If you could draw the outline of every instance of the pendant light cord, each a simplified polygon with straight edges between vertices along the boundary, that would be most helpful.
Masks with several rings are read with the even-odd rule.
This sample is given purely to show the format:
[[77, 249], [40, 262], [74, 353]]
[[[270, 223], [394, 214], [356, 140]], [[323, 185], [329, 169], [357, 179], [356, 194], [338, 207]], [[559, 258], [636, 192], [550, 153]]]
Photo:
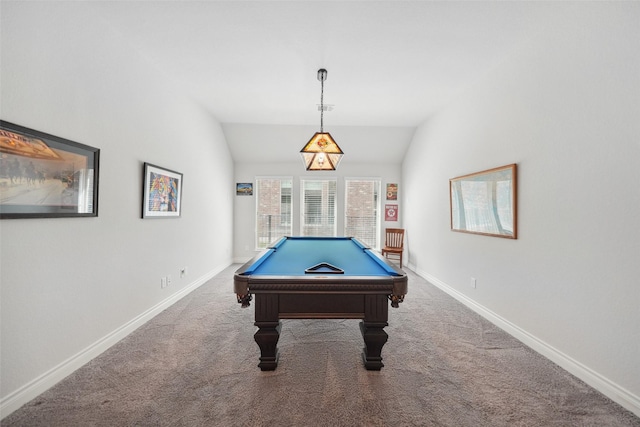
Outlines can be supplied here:
[[323, 102], [324, 80], [324, 74], [323, 77], [319, 80], [321, 80], [321, 124], [320, 133], [323, 133], [323, 115], [324, 111]]

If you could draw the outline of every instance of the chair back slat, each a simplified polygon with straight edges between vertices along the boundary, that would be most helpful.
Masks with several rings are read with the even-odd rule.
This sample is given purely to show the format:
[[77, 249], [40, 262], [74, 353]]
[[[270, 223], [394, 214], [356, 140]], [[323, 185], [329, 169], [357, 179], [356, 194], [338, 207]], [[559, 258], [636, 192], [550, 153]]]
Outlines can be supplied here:
[[404, 229], [395, 229], [387, 228], [386, 231], [385, 246], [393, 248], [403, 248]]

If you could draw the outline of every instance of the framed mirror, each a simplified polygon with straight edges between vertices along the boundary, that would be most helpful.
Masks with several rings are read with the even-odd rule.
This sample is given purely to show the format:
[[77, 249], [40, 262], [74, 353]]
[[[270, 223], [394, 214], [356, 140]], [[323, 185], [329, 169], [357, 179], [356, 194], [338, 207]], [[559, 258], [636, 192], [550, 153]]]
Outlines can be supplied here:
[[517, 239], [517, 164], [508, 165], [470, 174], [450, 179], [450, 197], [451, 229], [454, 231], [513, 239]]

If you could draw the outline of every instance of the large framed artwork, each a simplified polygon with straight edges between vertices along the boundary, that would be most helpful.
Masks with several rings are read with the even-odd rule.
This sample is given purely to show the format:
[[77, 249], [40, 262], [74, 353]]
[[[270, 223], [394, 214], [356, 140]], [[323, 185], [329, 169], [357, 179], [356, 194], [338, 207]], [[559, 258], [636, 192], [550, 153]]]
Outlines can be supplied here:
[[178, 217], [181, 215], [182, 185], [183, 174], [148, 163], [144, 163], [144, 176], [143, 201], [142, 218], [165, 218]]
[[450, 197], [451, 229], [454, 231], [515, 239], [517, 238], [517, 168], [516, 164], [508, 165], [470, 174], [450, 179]]
[[44, 218], [65, 217], [98, 217], [98, 183], [100, 150], [83, 144], [4, 121], [0, 121], [0, 219]]

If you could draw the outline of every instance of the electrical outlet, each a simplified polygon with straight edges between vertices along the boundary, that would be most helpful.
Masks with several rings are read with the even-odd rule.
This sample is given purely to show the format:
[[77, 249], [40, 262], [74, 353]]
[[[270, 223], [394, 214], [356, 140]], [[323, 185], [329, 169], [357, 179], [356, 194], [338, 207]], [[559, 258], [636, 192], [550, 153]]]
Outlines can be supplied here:
[[171, 285], [172, 279], [171, 280], [171, 275], [168, 275], [166, 278], [166, 284], [167, 286]]
[[471, 278], [471, 287], [475, 289], [476, 287], [476, 278], [472, 277]]
[[180, 277], [183, 278], [186, 276], [187, 272], [187, 267], [184, 267], [180, 269]]
[[166, 277], [162, 277], [161, 280], [161, 289], [165, 288], [167, 285], [167, 279]]

